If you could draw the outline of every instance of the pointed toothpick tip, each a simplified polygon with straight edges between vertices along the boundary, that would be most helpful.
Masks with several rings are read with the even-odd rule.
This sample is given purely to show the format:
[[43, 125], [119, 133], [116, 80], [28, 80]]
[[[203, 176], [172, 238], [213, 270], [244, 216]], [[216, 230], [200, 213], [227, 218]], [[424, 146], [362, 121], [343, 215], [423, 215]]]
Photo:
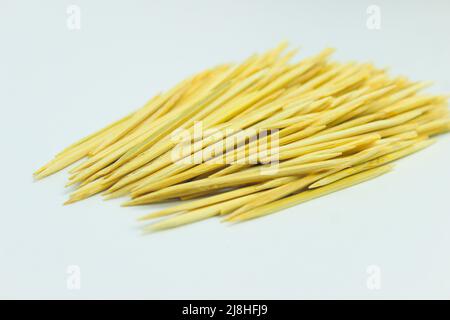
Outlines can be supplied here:
[[76, 202], [80, 200], [81, 199], [74, 198], [70, 198], [64, 202], [63, 205], [68, 205]]
[[137, 218], [137, 221], [146, 221], [158, 218], [164, 217], [170, 214], [161, 214], [158, 212], [154, 212], [152, 213], [141, 216]]
[[128, 207], [135, 206], [136, 204], [134, 200], [130, 200], [128, 201], [127, 201], [121, 204], [120, 206], [123, 207]]
[[240, 220], [240, 216], [243, 214], [234, 214], [234, 213], [232, 214], [227, 216], [223, 218], [220, 222], [223, 223], [230, 223], [239, 222]]

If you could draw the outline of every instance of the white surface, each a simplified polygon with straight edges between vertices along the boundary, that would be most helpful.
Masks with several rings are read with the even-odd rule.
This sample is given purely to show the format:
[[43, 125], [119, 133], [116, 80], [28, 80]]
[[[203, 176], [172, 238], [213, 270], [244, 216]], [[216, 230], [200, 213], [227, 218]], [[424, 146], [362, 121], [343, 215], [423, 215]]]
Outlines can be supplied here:
[[[342, 60], [374, 61], [379, 67], [390, 66], [393, 74], [405, 74], [416, 80], [435, 80], [434, 92], [450, 92], [450, 44], [448, 40], [450, 1], [312, 1], [308, 4], [300, 1], [120, 1], [0, 1], [0, 86], [2, 167], [0, 242], [0, 298], [259, 298], [450, 298], [450, 219], [448, 202], [450, 182], [450, 136], [443, 136], [430, 148], [401, 161], [393, 172], [375, 180], [250, 223], [229, 227], [214, 219], [185, 227], [144, 237], [139, 234], [134, 218], [157, 207], [119, 208], [120, 201], [102, 202], [99, 196], [70, 206], [61, 206], [68, 193], [63, 187], [68, 173], [63, 172], [37, 183], [32, 181], [31, 173], [63, 147], [138, 107], [159, 90], [167, 89], [185, 76], [222, 62], [240, 60], [254, 52], [268, 49], [284, 39], [302, 48], [301, 57], [315, 53], [328, 45], [338, 48], [335, 57]], [[66, 8], [70, 3], [81, 7], [81, 31], [70, 31], [66, 26]], [[81, 269], [81, 290], [67, 290], [67, 265], [78, 265]], [[381, 30], [368, 30], [366, 9], [372, 3], [381, 8]], [[369, 290], [366, 285], [369, 265], [377, 265], [381, 271], [381, 290]]]

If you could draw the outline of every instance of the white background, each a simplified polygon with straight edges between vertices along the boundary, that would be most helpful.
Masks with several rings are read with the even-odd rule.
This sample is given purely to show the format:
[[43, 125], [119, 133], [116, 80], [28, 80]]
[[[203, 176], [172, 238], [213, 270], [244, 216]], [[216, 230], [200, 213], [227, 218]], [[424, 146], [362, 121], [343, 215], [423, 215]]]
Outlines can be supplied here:
[[[167, 89], [186, 76], [218, 63], [241, 60], [254, 52], [269, 49], [285, 38], [301, 49], [301, 56], [313, 54], [328, 46], [337, 47], [336, 60], [374, 61], [379, 67], [390, 67], [392, 74], [404, 74], [415, 80], [435, 80], [432, 92], [450, 93], [450, 40], [450, 2], [444, 1], [218, 1], [0, 1], [0, 69], [1, 147], [0, 298], [152, 298], [267, 299], [330, 298], [450, 298], [450, 237], [449, 190], [450, 135], [442, 136], [435, 145], [398, 163], [394, 172], [377, 179], [261, 219], [230, 227], [215, 219], [157, 234], [141, 236], [135, 218], [159, 207], [119, 208], [121, 200], [105, 202], [96, 197], [68, 206], [61, 206], [69, 191], [64, 189], [67, 173], [63, 172], [39, 182], [33, 182], [32, 172], [65, 146], [137, 108], [158, 91]], [[72, 3], [81, 8], [81, 30], [68, 30], [66, 9]], [[366, 9], [373, 3], [381, 8], [381, 30], [368, 30]], [[81, 267], [81, 290], [68, 290], [66, 270], [70, 264]], [[372, 291], [367, 286], [367, 267], [376, 265], [381, 272], [381, 289]]]

